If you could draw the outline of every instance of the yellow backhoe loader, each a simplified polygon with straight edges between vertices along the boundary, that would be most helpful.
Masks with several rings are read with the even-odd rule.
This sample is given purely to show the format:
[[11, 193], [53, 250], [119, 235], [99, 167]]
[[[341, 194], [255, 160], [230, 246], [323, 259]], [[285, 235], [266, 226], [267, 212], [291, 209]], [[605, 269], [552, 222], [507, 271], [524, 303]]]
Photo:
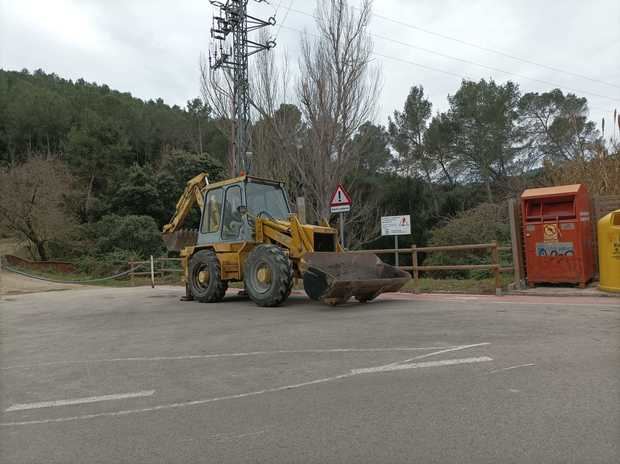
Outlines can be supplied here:
[[[408, 273], [384, 263], [374, 254], [346, 252], [340, 246], [336, 230], [324, 221], [321, 225], [302, 224], [296, 215], [290, 212], [288, 198], [282, 183], [248, 175], [210, 184], [206, 173], [202, 173], [189, 181], [176, 206], [176, 211], [170, 223], [163, 227], [163, 237], [168, 249], [179, 251], [183, 263], [186, 298], [206, 302], [218, 302], [224, 298], [229, 282], [242, 282], [249, 297], [259, 306], [276, 306], [282, 304], [290, 295], [295, 278], [302, 279], [305, 291], [310, 298], [332, 304], [341, 304], [354, 297], [361, 302], [370, 301], [381, 293], [398, 291], [410, 278]], [[189, 211], [196, 204], [201, 208], [201, 221], [198, 231], [187, 231], [180, 228]]]

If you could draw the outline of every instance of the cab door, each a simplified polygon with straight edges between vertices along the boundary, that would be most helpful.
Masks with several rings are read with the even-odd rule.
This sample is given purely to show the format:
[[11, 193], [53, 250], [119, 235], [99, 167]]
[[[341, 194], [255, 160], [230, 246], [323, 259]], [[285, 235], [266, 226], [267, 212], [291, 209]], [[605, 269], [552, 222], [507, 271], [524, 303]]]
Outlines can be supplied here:
[[220, 236], [220, 230], [222, 222], [222, 218], [224, 194], [224, 188], [218, 188], [216, 189], [210, 190], [206, 193], [204, 205], [202, 214], [198, 244], [202, 245], [221, 241]]

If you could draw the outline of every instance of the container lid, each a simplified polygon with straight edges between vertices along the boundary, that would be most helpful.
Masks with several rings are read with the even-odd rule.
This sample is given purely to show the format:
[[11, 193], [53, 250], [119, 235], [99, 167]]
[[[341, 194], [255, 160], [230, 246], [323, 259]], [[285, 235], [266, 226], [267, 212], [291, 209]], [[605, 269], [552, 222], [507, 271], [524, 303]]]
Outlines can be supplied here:
[[523, 192], [520, 199], [536, 198], [540, 198], [554, 196], [558, 196], [572, 194], [576, 194], [585, 187], [581, 184], [573, 184], [569, 185], [557, 186], [540, 188], [528, 189]]

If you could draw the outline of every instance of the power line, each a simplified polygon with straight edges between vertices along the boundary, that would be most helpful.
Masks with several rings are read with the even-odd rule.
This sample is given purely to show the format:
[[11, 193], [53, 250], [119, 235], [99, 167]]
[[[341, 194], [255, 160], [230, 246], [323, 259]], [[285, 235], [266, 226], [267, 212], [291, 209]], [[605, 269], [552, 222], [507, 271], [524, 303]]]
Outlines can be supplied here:
[[[523, 58], [498, 50], [483, 46], [454, 37], [433, 31], [417, 26], [377, 13], [373, 12], [373, 15], [384, 20], [392, 22], [409, 28], [415, 30], [459, 43], [470, 47], [477, 48], [484, 51], [497, 54], [514, 60], [533, 65], [557, 72], [562, 73], [583, 79], [613, 87], [620, 88], [620, 85], [615, 84], [597, 79], [588, 76], [530, 60]], [[351, 7], [359, 10], [359, 7], [353, 6]]]
[[[274, 42], [276, 40], [283, 25], [283, 24], [286, 20], [290, 12], [292, 7], [295, 0], [290, 0], [288, 8], [282, 20], [279, 25], [274, 38]], [[283, 0], [282, 0], [278, 6], [278, 8], [279, 8]]]
[[[620, 98], [617, 98], [599, 94], [592, 92], [565, 86], [549, 81], [531, 77], [482, 64], [469, 60], [456, 57], [401, 41], [370, 32], [369, 35], [379, 39], [388, 41], [436, 55], [446, 58], [466, 63], [494, 71], [516, 76], [522, 79], [525, 79], [559, 88], [563, 88], [571, 91], [616, 101], [620, 101]], [[444, 71], [414, 62], [409, 63], [436, 71], [454, 75], [454, 73]], [[292, 8], [289, 9], [292, 11], [316, 19], [316, 17], [310, 13]], [[373, 54], [401, 61], [409, 61], [374, 53]]]
[[[371, 55], [396, 61], [415, 66], [424, 69], [456, 77], [463, 79], [472, 80], [472, 78], [468, 76], [454, 72], [430, 66], [411, 60], [387, 55], [372, 51]], [[312, 32], [304, 31], [288, 26], [282, 26], [282, 27], [296, 32], [301, 34], [306, 33], [316, 37], [320, 37], [320, 35]], [[589, 106], [588, 105], [589, 109], [594, 109], [600, 111], [608, 111], [601, 108]], [[612, 98], [608, 97], [600, 96], [603, 98]]]
[[580, 93], [613, 100], [620, 101], [620, 98], [611, 97], [583, 90], [560, 85], [543, 79], [536, 78], [490, 66], [482, 64], [469, 60], [456, 57], [412, 44], [371, 33], [370, 35], [376, 38], [383, 40], [388, 41], [436, 55], [487, 69], [492, 71], [499, 72], [515, 76], [520, 78], [529, 80], [557, 87], [564, 87], [565, 89]]

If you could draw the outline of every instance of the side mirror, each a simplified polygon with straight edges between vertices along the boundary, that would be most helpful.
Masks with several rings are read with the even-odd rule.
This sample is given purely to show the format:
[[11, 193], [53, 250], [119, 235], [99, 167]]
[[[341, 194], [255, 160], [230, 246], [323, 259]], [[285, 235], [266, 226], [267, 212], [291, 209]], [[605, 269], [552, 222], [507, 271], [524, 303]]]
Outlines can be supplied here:
[[241, 205], [237, 207], [237, 210], [239, 214], [243, 215], [247, 214], [248, 210], [248, 209], [246, 205]]

